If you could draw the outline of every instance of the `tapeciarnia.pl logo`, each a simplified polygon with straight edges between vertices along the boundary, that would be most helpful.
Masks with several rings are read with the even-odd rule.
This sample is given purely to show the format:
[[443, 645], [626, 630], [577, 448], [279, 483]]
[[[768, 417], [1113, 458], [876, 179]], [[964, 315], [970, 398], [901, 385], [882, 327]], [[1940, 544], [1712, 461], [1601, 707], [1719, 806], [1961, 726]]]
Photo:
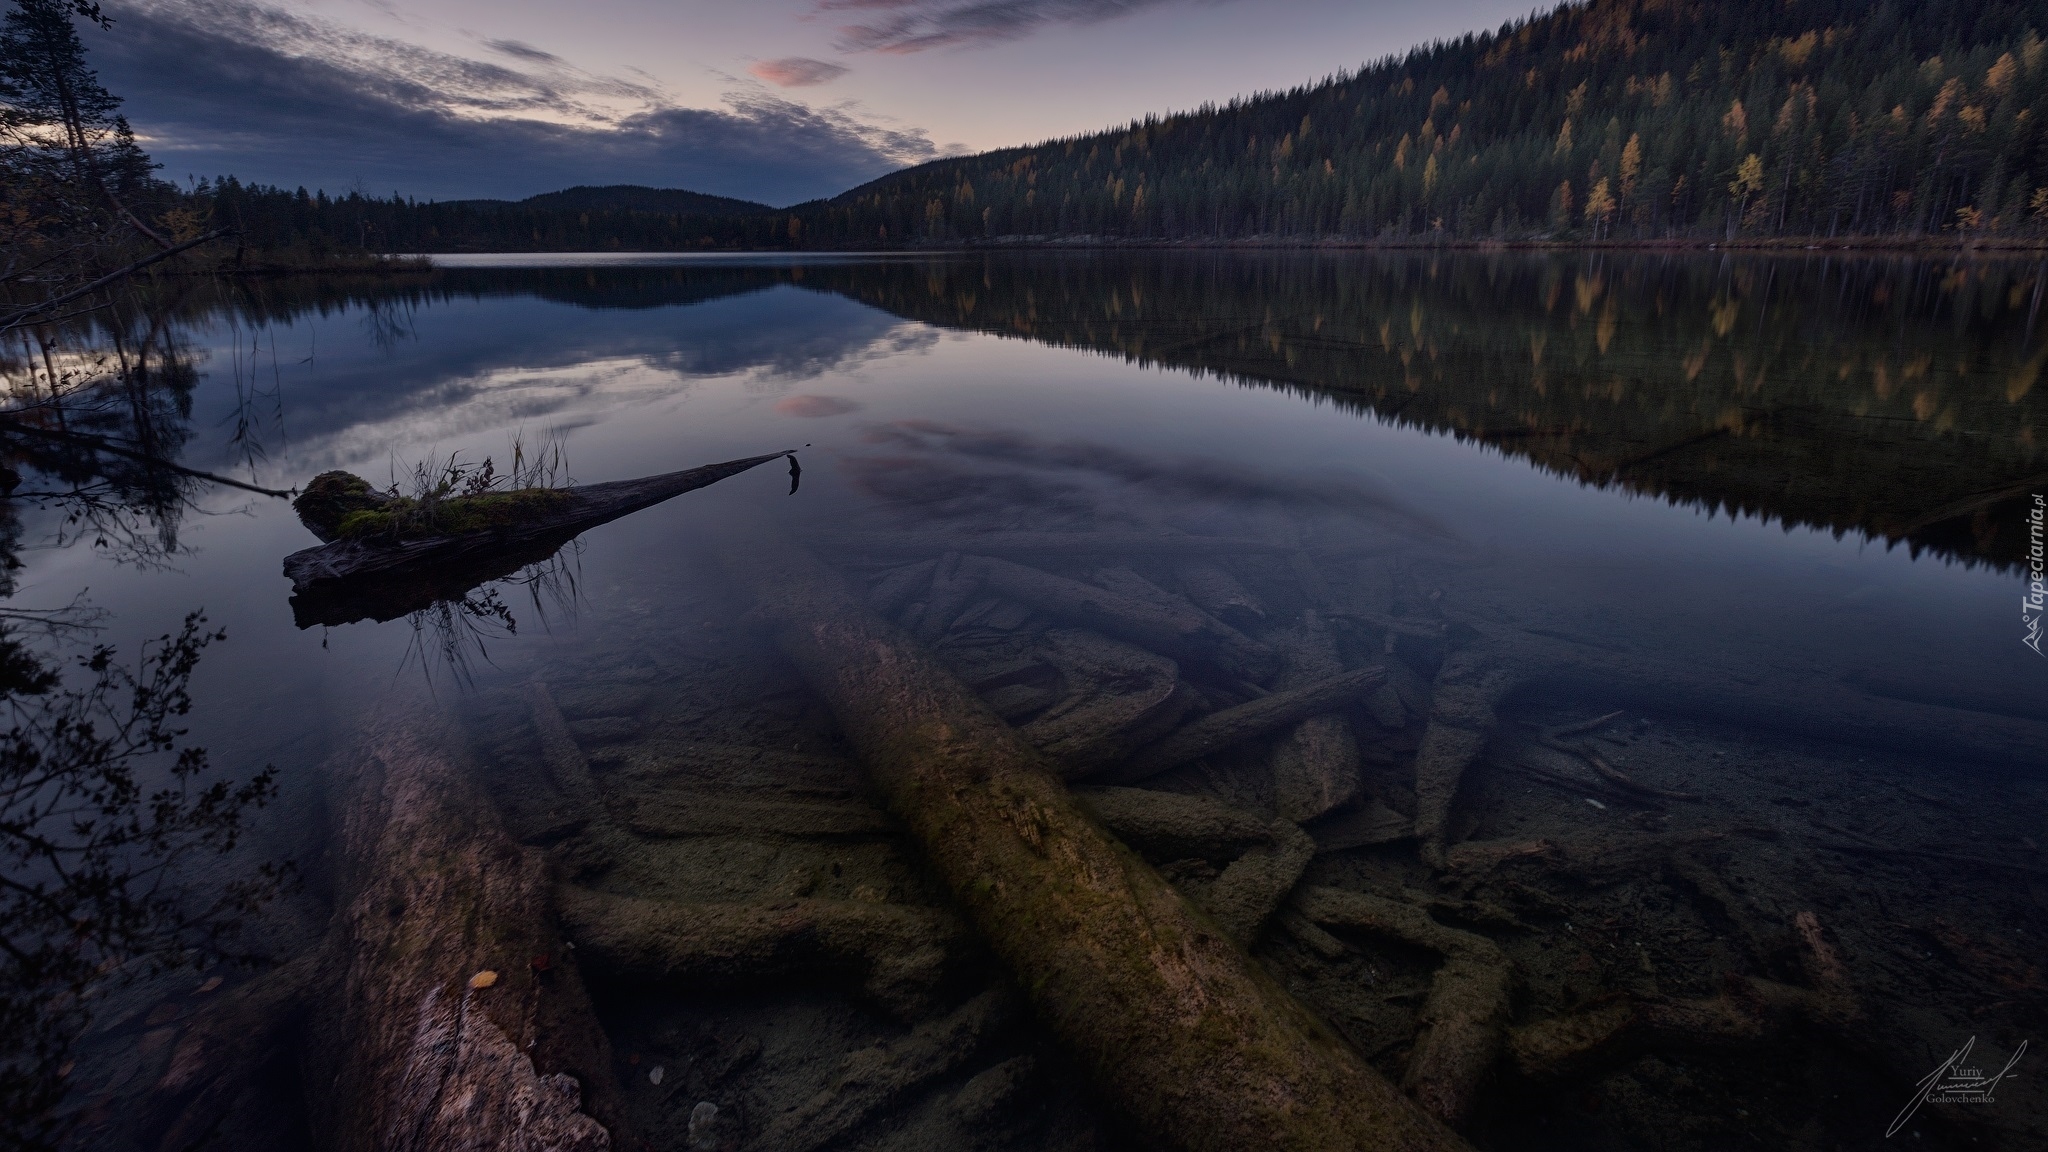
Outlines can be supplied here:
[[2023, 600], [2022, 620], [2025, 631], [2021, 642], [2038, 654], [2048, 658], [2042, 647], [2044, 611], [2048, 611], [2048, 550], [2044, 550], [2044, 519], [2048, 519], [2048, 495], [2034, 493], [2028, 515], [2029, 543], [2029, 582]]

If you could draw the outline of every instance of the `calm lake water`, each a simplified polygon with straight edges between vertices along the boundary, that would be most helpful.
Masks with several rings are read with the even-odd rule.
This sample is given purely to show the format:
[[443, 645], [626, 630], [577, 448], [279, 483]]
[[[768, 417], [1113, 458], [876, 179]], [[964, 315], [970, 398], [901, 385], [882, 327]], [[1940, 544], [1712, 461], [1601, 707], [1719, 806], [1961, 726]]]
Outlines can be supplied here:
[[[1207, 556], [1012, 548], [1000, 560], [1203, 613], [1274, 649], [1321, 635], [1338, 665], [1400, 664], [1392, 689], [1340, 712], [1362, 753], [1330, 812], [1275, 783], [1273, 733], [1149, 778], [1142, 786], [1301, 821], [1322, 846], [1301, 882], [1436, 901], [1437, 919], [1496, 941], [1515, 966], [1516, 1028], [1624, 997], [1709, 1000], [1729, 975], [1809, 984], [1794, 917], [1816, 915], [1860, 998], [1855, 1029], [1798, 1024], [1748, 1049], [1707, 1036], [1641, 1039], [1560, 1081], [1500, 1068], [1467, 1132], [1485, 1148], [1875, 1147], [1918, 1080], [1971, 1037], [1993, 1070], [2048, 1019], [2039, 935], [2048, 899], [2048, 660], [2028, 646], [2029, 510], [2048, 493], [2048, 324], [2035, 262], [1822, 256], [1072, 253], [853, 258], [445, 257], [426, 275], [181, 285], [166, 313], [194, 367], [181, 463], [280, 489], [341, 468], [386, 485], [422, 460], [507, 461], [514, 445], [558, 444], [578, 485], [797, 448], [799, 490], [778, 461], [590, 531], [545, 569], [397, 619], [299, 627], [281, 558], [316, 543], [285, 501], [212, 486], [113, 544], [60, 543], [58, 512], [24, 515], [14, 605], [51, 607], [87, 589], [110, 641], [128, 647], [200, 608], [230, 636], [200, 664], [190, 728], [226, 772], [278, 766], [284, 789], [251, 848], [316, 877], [271, 913], [281, 954], [325, 931], [323, 764], [378, 693], [433, 694], [467, 723], [514, 837], [575, 856], [537, 771], [529, 680], [545, 681], [632, 853], [575, 881], [612, 894], [676, 902], [814, 898], [945, 906], [907, 837], [880, 824], [820, 833], [735, 815], [734, 797], [868, 803], [832, 719], [775, 651], [712, 556], [722, 525], [771, 522], [808, 541], [1026, 731], [1068, 715], [1114, 756], [1286, 683], [1183, 660], [1175, 715], [1114, 708], [1145, 647], [957, 574], [988, 532], [1193, 536], [1266, 544]], [[906, 1017], [800, 973], [728, 988], [655, 984], [591, 969], [633, 1128], [655, 1147], [751, 1147], [860, 1049], [898, 1041], [975, 990]], [[1139, 1143], [1036, 1027], [1023, 1021], [805, 1147], [1109, 1148]], [[1336, 927], [1330, 955], [1284, 914], [1253, 936], [1252, 953], [1392, 1078], [1403, 1076], [1437, 962], [1424, 948]], [[1526, 670], [1438, 822], [1451, 870], [1431, 869], [1413, 766], [1431, 725], [1431, 681], [1465, 648]], [[130, 1117], [166, 1057], [155, 984], [108, 1014], [72, 1089], [101, 1139], [154, 1144]], [[2048, 1137], [2048, 1096], [2031, 1053], [1991, 1104], [1927, 1104], [1913, 1122], [1921, 1146], [2038, 1148]], [[225, 1146], [303, 1132], [302, 1084], [279, 1072], [270, 1113], [250, 1103], [219, 1131]], [[1186, 848], [1145, 853], [1200, 903], [1229, 858]], [[1556, 851], [1521, 871], [1456, 863], [1458, 846], [1544, 842]], [[745, 775], [714, 768], [738, 748], [773, 752]], [[1590, 736], [1556, 729], [1621, 710]]]

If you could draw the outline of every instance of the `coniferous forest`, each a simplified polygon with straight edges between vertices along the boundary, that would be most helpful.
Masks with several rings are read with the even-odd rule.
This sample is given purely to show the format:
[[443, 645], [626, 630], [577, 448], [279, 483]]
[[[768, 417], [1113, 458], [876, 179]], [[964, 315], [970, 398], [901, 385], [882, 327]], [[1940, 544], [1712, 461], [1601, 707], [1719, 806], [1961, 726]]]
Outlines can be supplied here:
[[311, 242], [389, 251], [880, 247], [1089, 239], [1132, 242], [1767, 241], [1777, 238], [2033, 239], [2048, 229], [2048, 40], [2048, 5], [2035, 0], [1590, 0], [1483, 33], [1424, 47], [1309, 86], [1142, 121], [1114, 131], [923, 164], [827, 199], [780, 210], [712, 198], [669, 209], [631, 197], [438, 204], [249, 187], [226, 179], [190, 192], [262, 248]]

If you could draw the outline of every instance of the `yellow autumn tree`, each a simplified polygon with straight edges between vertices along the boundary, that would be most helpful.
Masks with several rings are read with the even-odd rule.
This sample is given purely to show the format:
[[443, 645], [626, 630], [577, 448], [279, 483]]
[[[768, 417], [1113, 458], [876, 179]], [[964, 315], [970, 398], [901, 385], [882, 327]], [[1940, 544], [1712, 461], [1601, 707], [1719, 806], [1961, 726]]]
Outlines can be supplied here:
[[1604, 229], [1611, 221], [1616, 211], [1617, 205], [1610, 191], [1610, 181], [1603, 176], [1593, 184], [1587, 195], [1584, 211], [1585, 221], [1593, 227], [1595, 240], [1601, 238]]
[[1750, 153], [1739, 163], [1734, 178], [1728, 186], [1729, 193], [1736, 203], [1729, 219], [1729, 233], [1732, 237], [1737, 221], [1744, 219], [1755, 196], [1764, 188], [1764, 172], [1761, 158], [1755, 153]]

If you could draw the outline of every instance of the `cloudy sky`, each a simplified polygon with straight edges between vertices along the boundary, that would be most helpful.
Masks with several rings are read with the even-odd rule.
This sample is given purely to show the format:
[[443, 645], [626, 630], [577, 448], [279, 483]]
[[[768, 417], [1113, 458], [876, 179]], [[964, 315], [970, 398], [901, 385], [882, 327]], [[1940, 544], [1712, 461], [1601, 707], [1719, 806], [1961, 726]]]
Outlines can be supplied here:
[[1523, 0], [907, 0], [108, 0], [113, 31], [81, 28], [94, 62], [168, 179], [232, 173], [250, 181], [439, 198], [523, 196], [577, 184], [634, 183], [689, 189], [782, 205], [833, 194], [896, 168], [955, 152], [1027, 143], [1312, 80], [1433, 38], [1494, 26], [1529, 10]]

